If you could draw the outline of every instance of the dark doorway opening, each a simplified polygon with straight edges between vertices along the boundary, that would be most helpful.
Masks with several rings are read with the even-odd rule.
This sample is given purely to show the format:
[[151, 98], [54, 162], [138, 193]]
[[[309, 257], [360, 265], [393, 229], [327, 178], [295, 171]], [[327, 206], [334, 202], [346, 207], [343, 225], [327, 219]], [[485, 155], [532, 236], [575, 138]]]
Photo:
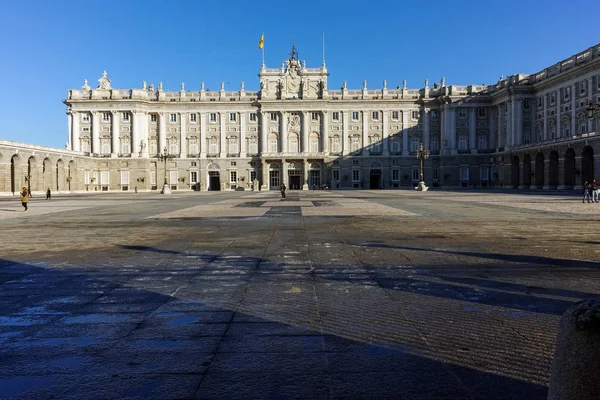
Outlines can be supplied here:
[[382, 174], [380, 169], [374, 169], [370, 171], [370, 189], [381, 189], [381, 176]]
[[591, 182], [594, 178], [594, 153], [592, 147], [588, 146], [583, 148], [582, 155], [581, 173], [582, 181], [582, 185], [586, 181]]
[[301, 177], [297, 175], [290, 175], [289, 178], [289, 189], [292, 190], [298, 190], [300, 189], [301, 181]]
[[220, 191], [220, 179], [219, 172], [215, 171], [210, 171], [209, 174], [209, 186], [208, 190], [211, 191]]

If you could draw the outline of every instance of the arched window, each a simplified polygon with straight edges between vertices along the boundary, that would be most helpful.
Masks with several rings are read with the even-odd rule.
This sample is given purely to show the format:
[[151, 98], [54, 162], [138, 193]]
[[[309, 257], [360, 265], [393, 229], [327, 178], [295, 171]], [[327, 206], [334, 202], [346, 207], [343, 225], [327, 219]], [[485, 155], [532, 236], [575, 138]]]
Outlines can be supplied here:
[[190, 137], [188, 140], [188, 153], [191, 154], [195, 154], [199, 153], [198, 148], [198, 142], [196, 137]]
[[258, 152], [258, 141], [256, 136], [252, 136], [248, 138], [248, 152], [251, 154], [257, 154]]
[[340, 153], [341, 151], [341, 141], [339, 135], [333, 135], [335, 136], [331, 137], [331, 152], [334, 153]]
[[351, 138], [351, 152], [356, 152], [360, 150], [360, 144], [361, 146], [360, 140], [360, 136], [356, 135], [353, 135]]
[[175, 154], [179, 153], [179, 151], [178, 140], [175, 138], [169, 138], [168, 141], [168, 146], [169, 154]]
[[238, 138], [234, 136], [233, 136], [228, 139], [228, 154], [238, 154]]
[[216, 137], [212, 136], [208, 139], [209, 143], [208, 150], [209, 150], [209, 154], [213, 155], [218, 154], [218, 140]]
[[479, 136], [478, 139], [478, 149], [481, 150], [487, 150], [487, 137], [485, 136]]
[[120, 142], [120, 153], [123, 154], [130, 154], [131, 152], [130, 147], [130, 139], [127, 135], [126, 137], [121, 137]]

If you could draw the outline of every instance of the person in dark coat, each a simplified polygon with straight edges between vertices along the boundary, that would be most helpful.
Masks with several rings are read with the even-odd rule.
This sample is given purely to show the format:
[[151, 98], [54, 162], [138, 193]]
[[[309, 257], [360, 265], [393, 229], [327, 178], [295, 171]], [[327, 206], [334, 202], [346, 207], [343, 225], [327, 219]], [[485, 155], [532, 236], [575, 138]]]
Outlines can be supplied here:
[[49, 187], [46, 192], [46, 200], [52, 199], [51, 198], [51, 190]]
[[286, 197], [286, 186], [283, 182], [280, 188], [281, 194], [282, 199], [285, 199]]

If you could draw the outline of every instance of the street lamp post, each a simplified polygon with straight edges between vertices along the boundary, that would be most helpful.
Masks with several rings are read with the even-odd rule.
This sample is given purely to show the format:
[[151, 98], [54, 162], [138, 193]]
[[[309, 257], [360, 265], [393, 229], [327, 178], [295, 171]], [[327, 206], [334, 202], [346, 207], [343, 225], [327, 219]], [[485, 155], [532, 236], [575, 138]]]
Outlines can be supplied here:
[[166, 145], [164, 149], [163, 148], [163, 153], [158, 155], [158, 158], [162, 160], [164, 163], [164, 180], [163, 189], [161, 190], [161, 194], [171, 194], [171, 189], [168, 183], [167, 178], [167, 160], [175, 157], [175, 155], [168, 154]]
[[423, 161], [429, 158], [429, 151], [424, 149], [424, 145], [421, 141], [419, 149], [416, 153], [416, 157], [420, 162], [420, 180], [416, 189], [416, 190], [421, 191], [427, 191], [428, 189], [424, 182], [423, 163]]

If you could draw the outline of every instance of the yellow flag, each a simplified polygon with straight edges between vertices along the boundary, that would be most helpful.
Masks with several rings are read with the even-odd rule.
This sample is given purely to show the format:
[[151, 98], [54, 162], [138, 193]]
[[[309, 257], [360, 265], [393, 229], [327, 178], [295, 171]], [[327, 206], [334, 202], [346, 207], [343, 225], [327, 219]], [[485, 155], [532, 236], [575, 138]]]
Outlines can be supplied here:
[[261, 36], [261, 37], [259, 41], [258, 48], [261, 49], [264, 47], [264, 32]]

